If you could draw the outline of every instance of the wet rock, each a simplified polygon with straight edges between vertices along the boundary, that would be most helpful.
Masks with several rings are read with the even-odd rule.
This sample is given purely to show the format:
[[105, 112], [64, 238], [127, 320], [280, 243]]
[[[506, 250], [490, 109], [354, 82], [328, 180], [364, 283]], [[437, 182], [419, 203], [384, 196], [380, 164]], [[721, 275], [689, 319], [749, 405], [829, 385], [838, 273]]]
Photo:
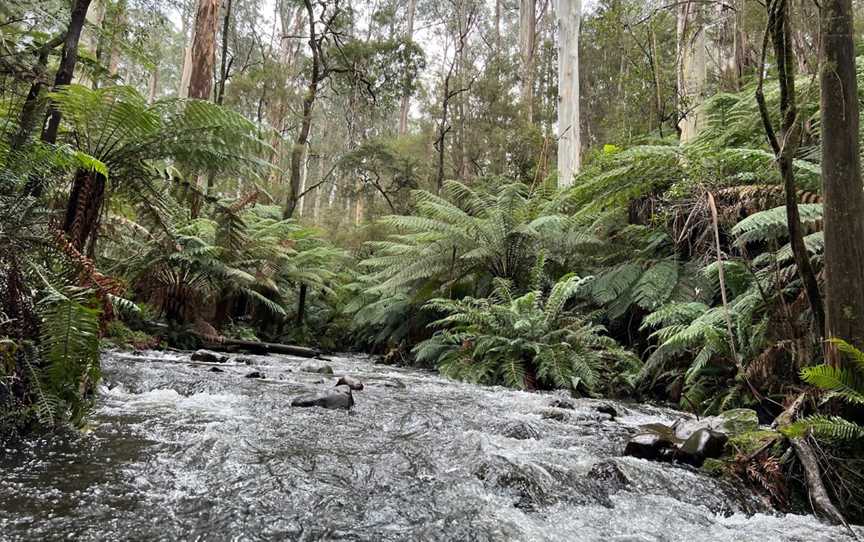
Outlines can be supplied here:
[[757, 430], [759, 426], [759, 420], [758, 413], [754, 410], [741, 408], [725, 411], [717, 417], [722, 420], [722, 431], [730, 437]]
[[[597, 502], [611, 508], [613, 506], [609, 497], [631, 485], [631, 481], [626, 474], [615, 461], [609, 460], [599, 462], [592, 466], [584, 480], [588, 487], [582, 489], [587, 493], [591, 493]], [[589, 487], [595, 491], [586, 491]]]
[[262, 379], [266, 378], [264, 374], [265, 373], [263, 373], [259, 371], [254, 371], [245, 375], [245, 378], [252, 379]]
[[291, 407], [319, 407], [327, 409], [342, 409], [347, 410], [351, 408], [354, 404], [353, 396], [350, 388], [346, 386], [338, 386], [334, 388], [317, 394], [311, 394], [300, 396], [291, 401]]
[[669, 461], [674, 457], [675, 443], [671, 440], [657, 433], [649, 432], [638, 434], [629, 440], [625, 446], [624, 455], [650, 460], [659, 461]]
[[336, 386], [344, 385], [348, 386], [351, 390], [356, 391], [360, 391], [364, 389], [364, 384], [360, 381], [350, 376], [345, 375], [339, 378], [337, 382]]
[[573, 402], [567, 399], [561, 398], [557, 398], [552, 400], [549, 404], [550, 407], [555, 408], [570, 410], [574, 410], [575, 406]]
[[747, 409], [736, 409], [723, 412], [717, 416], [708, 417], [698, 420], [691, 420], [683, 419], [677, 420], [673, 426], [676, 438], [684, 442], [698, 431], [704, 429], [724, 433], [728, 436], [735, 436], [758, 429], [759, 424], [757, 411]]
[[527, 440], [532, 439], [539, 440], [541, 435], [538, 429], [531, 424], [523, 421], [516, 421], [510, 423], [505, 426], [502, 432], [503, 435], [509, 438], [520, 440]]
[[539, 506], [551, 504], [555, 499], [554, 491], [555, 479], [543, 466], [530, 462], [520, 463], [496, 454], [482, 459], [473, 469], [474, 476], [483, 482], [484, 486], [491, 489], [501, 490], [509, 494], [514, 500], [513, 505], [517, 508], [525, 510], [534, 510]]
[[702, 466], [706, 458], [716, 458], [722, 455], [726, 444], [728, 440], [728, 436], [723, 433], [709, 429], [700, 429], [692, 434], [677, 451], [675, 455], [676, 460], [698, 467]]
[[195, 361], [209, 363], [224, 363], [229, 361], [229, 357], [218, 353], [207, 350], [198, 350], [191, 355], [190, 360]]
[[607, 414], [613, 419], [614, 419], [618, 416], [618, 412], [613, 405], [604, 403], [599, 405], [595, 407], [595, 410], [600, 413]]
[[226, 372], [222, 369], [218, 367], [211, 367], [209, 370], [209, 372], [216, 373], [223, 373]]
[[333, 369], [330, 365], [313, 361], [309, 361], [302, 364], [299, 369], [302, 372], [325, 374], [331, 375], [334, 373]]
[[548, 408], [541, 411], [540, 414], [543, 419], [548, 419], [562, 422], [568, 419], [568, 413], [561, 409], [552, 408]]
[[253, 365], [255, 361], [250, 358], [246, 357], [238, 357], [233, 360], [238, 364]]

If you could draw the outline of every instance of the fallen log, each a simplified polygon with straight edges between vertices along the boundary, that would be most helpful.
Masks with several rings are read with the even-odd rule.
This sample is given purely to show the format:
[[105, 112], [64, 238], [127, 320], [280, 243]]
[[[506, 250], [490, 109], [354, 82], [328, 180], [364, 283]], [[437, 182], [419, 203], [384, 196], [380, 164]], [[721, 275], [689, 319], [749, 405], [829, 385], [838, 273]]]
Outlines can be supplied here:
[[308, 358], [313, 358], [322, 359], [323, 352], [316, 349], [285, 344], [261, 342], [226, 338], [216, 338], [197, 333], [194, 334], [202, 340], [204, 348], [216, 351], [235, 353], [243, 353], [259, 355], [274, 354], [280, 354]]
[[823, 483], [821, 471], [815, 451], [806, 437], [790, 438], [791, 446], [795, 451], [804, 471], [809, 491], [810, 502], [815, 512], [824, 519], [835, 525], [845, 525], [848, 529], [848, 524], [842, 514], [834, 505]]

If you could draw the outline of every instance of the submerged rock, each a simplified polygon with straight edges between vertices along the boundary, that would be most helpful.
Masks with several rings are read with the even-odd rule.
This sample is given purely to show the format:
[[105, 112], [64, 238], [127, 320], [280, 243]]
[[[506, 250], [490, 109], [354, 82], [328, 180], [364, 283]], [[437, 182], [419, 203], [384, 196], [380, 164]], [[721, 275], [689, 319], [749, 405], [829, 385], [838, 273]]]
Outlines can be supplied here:
[[266, 378], [264, 374], [265, 373], [263, 373], [259, 371], [254, 371], [245, 375], [245, 378], [252, 379], [262, 379]]
[[313, 361], [309, 361], [304, 363], [300, 366], [299, 370], [303, 372], [323, 374], [327, 374], [331, 375], [334, 373], [333, 369], [330, 365]]
[[348, 386], [341, 385], [329, 390], [316, 394], [311, 394], [300, 396], [291, 401], [291, 407], [319, 407], [329, 409], [350, 409], [354, 404], [353, 396], [351, 390]]
[[337, 382], [336, 386], [344, 385], [348, 386], [351, 390], [360, 391], [364, 389], [364, 384], [360, 381], [350, 376], [345, 375], [339, 378]]
[[209, 370], [209, 372], [216, 373], [223, 373], [226, 372], [222, 369], [218, 367], [211, 367]]
[[201, 349], [203, 350], [198, 350], [191, 355], [190, 360], [195, 361], [209, 363], [225, 363], [231, 359], [227, 356], [210, 351]]
[[252, 365], [255, 361], [250, 358], [246, 357], [238, 357], [234, 359], [234, 361], [239, 364]]
[[538, 429], [531, 424], [523, 421], [516, 421], [510, 423], [503, 428], [502, 433], [506, 437], [519, 440], [527, 440], [532, 439], [539, 440], [541, 435]]
[[554, 408], [548, 408], [541, 411], [540, 414], [543, 419], [549, 419], [562, 422], [568, 419], [568, 413], [562, 409]]
[[575, 406], [573, 402], [567, 399], [557, 398], [552, 400], [549, 404], [550, 407], [555, 408], [570, 410], [574, 410]]

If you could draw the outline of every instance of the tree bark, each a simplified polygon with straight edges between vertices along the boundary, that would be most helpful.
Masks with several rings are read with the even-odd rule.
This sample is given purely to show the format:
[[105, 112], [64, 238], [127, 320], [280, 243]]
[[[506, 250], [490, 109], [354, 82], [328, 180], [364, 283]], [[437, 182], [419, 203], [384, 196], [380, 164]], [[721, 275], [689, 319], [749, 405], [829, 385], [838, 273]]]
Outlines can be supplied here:
[[558, 63], [559, 85], [558, 124], [558, 170], [560, 187], [567, 187], [573, 185], [573, 177], [581, 168], [581, 137], [580, 122], [579, 57], [578, 53], [581, 22], [581, 0], [559, 0], [558, 5], [559, 54]]
[[520, 16], [519, 35], [521, 66], [521, 98], [527, 122], [533, 124], [534, 100], [533, 90], [534, 78], [534, 63], [536, 36], [536, 0], [520, 0]]
[[[73, 78], [78, 56], [78, 46], [88, 10], [91, 0], [75, 0], [71, 11], [70, 22], [66, 35], [59, 65], [54, 82], [54, 90], [71, 83]], [[61, 118], [61, 112], [52, 105], [49, 109], [47, 123], [42, 133], [42, 141], [52, 144], [56, 143], [57, 135]]]
[[[825, 245], [824, 254], [826, 293], [826, 337], [843, 338], [859, 348], [864, 347], [864, 216], [864, 201], [859, 154], [859, 109], [854, 44], [852, 0], [824, 0], [821, 4], [821, 93], [822, 171]], [[834, 351], [828, 353], [829, 363], [839, 363], [839, 358]]]
[[310, 0], [303, 0], [306, 8], [309, 21], [309, 41], [312, 57], [311, 73], [307, 90], [302, 103], [302, 116], [301, 125], [291, 151], [290, 182], [290, 192], [283, 210], [283, 218], [287, 219], [292, 217], [295, 210], [300, 192], [301, 174], [301, 169], [311, 127], [313, 109], [322, 75], [322, 53], [316, 29], [313, 7]]
[[684, 0], [678, 4], [677, 23], [677, 54], [678, 58], [677, 75], [680, 142], [685, 143], [692, 140], [697, 135], [700, 125], [700, 109], [707, 78], [707, 72], [703, 10], [703, 3], [699, 0]]
[[230, 65], [228, 61], [228, 43], [231, 17], [231, 13], [233, 0], [226, 0], [222, 31], [221, 61], [219, 83], [214, 101], [219, 105], [223, 105], [225, 90], [225, 85], [229, 75]]
[[215, 65], [217, 22], [220, 4], [220, 0], [199, 0], [197, 10], [191, 50], [191, 66], [190, 71], [188, 97], [196, 99], [209, 100], [212, 92]]
[[[406, 90], [402, 95], [400, 107], [400, 116], [398, 132], [399, 136], [407, 134], [408, 122], [408, 115], [410, 107], [410, 93]], [[417, 0], [408, 0], [407, 22], [406, 40], [413, 40], [414, 23]]]
[[[813, 317], [816, 337], [820, 337], [824, 331], [824, 312], [817, 279], [811, 265], [804, 241], [797, 203], [797, 192], [794, 175], [793, 162], [801, 141], [802, 125], [797, 113], [795, 82], [795, 56], [791, 41], [790, 19], [787, 0], [771, 0], [768, 4], [768, 26], [763, 47], [767, 48], [768, 34], [772, 38], [780, 90], [781, 129], [779, 138], [775, 136], [763, 92], [764, 66], [760, 67], [760, 76], [756, 94], [762, 120], [784, 184], [787, 224], [793, 256]], [[763, 49], [763, 60], [766, 55]]]

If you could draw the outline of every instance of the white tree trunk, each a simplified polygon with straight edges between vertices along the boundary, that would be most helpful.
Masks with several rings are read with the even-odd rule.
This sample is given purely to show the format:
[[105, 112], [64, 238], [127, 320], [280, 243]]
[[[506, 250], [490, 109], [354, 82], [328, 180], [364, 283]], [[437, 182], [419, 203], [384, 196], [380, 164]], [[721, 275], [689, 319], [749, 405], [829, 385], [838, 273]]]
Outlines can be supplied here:
[[559, 63], [558, 70], [558, 163], [559, 187], [565, 187], [573, 185], [573, 177], [581, 168], [581, 155], [579, 69], [579, 39], [581, 23], [581, 0], [558, 0]]
[[[301, 167], [301, 177], [299, 194], [303, 194], [305, 192], [306, 188], [308, 172], [309, 151], [308, 144], [303, 157]], [[305, 196], [301, 195], [297, 203], [297, 212], [299, 217], [303, 216]]]
[[677, 18], [677, 44], [678, 68], [677, 75], [680, 140], [683, 144], [692, 140], [697, 134], [701, 125], [700, 110], [707, 80], [706, 46], [702, 1], [694, 0], [686, 0], [679, 3]]
[[[408, 92], [405, 92], [402, 97], [400, 108], [400, 116], [398, 132], [399, 135], [404, 135], [407, 133], [408, 121], [408, 115], [410, 107], [410, 96]], [[406, 37], [409, 40], [413, 39], [414, 22], [417, 0], [408, 0], [407, 26]]]

